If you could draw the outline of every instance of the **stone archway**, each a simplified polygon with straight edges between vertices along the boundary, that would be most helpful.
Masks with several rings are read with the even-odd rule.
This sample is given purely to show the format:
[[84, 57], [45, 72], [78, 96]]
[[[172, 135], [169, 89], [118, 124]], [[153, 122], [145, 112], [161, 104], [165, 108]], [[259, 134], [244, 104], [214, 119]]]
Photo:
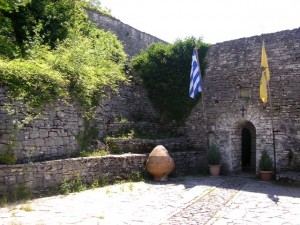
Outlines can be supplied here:
[[235, 172], [251, 172], [255, 173], [256, 169], [256, 131], [255, 127], [250, 121], [244, 120], [239, 122], [235, 130], [234, 136], [233, 151], [233, 168]]
[[253, 124], [249, 122], [246, 122], [244, 126], [242, 127], [241, 136], [241, 150], [242, 172], [255, 172], [256, 164], [256, 132], [255, 128]]

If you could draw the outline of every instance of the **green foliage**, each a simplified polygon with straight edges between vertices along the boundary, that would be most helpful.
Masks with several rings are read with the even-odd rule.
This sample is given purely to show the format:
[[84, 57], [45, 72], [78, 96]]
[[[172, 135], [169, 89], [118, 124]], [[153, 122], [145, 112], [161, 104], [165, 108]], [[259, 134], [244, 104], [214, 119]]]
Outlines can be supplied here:
[[106, 15], [110, 16], [110, 10], [107, 9], [103, 9], [101, 6], [101, 1], [99, 0], [83, 0], [82, 3], [85, 8], [92, 9]]
[[8, 165], [12, 165], [16, 163], [17, 159], [14, 154], [12, 147], [13, 147], [15, 143], [10, 139], [5, 147], [7, 149], [1, 149], [1, 150], [6, 152], [4, 153], [0, 153], [0, 166], [1, 164]]
[[23, 211], [29, 212], [33, 211], [33, 209], [31, 205], [29, 204], [25, 204], [21, 206], [20, 210], [25, 210]]
[[6, 151], [8, 152], [0, 154], [0, 165], [3, 164], [7, 165], [11, 165], [15, 164], [17, 160], [12, 150], [9, 149], [9, 150]]
[[[1, 195], [0, 193], [0, 208], [5, 206], [6, 205], [11, 202], [14, 202], [24, 200], [29, 200], [31, 199], [33, 195], [31, 191], [24, 185], [26, 184], [18, 184], [15, 190], [8, 195]], [[24, 205], [24, 210], [26, 211], [25, 207]], [[28, 211], [30, 211], [28, 206]]]
[[29, 116], [33, 109], [41, 106], [45, 103], [50, 103], [60, 98], [67, 100], [71, 99], [79, 102], [84, 113], [83, 117], [87, 120], [95, 117], [95, 110], [101, 98], [115, 88], [121, 82], [127, 82], [123, 70], [126, 59], [122, 44], [112, 33], [99, 30], [88, 19], [83, 7], [93, 3], [89, 1], [57, 0], [46, 0], [16, 1], [10, 0], [8, 4], [10, 9], [0, 8], [0, 85], [9, 87], [8, 95], [15, 101], [22, 102], [24, 110]]
[[109, 180], [107, 176], [102, 176], [98, 181], [100, 187], [103, 187], [108, 185], [109, 184]]
[[189, 90], [192, 51], [194, 47], [198, 47], [200, 64], [202, 75], [204, 75], [205, 63], [204, 61], [206, 53], [208, 49], [208, 45], [203, 43], [200, 39], [196, 39], [192, 37], [184, 40], [177, 40], [174, 44], [168, 45], [160, 43], [156, 43], [149, 46], [146, 51], [145, 51], [133, 59], [132, 66], [136, 74], [141, 77], [148, 91], [148, 95], [155, 108], [157, 109], [161, 116], [165, 121], [169, 121], [176, 120], [178, 123], [183, 122], [197, 102], [198, 101], [193, 100], [188, 96]]
[[68, 180], [64, 180], [59, 187], [59, 192], [66, 195], [70, 193], [83, 191], [87, 189], [86, 185], [83, 182], [80, 176], [79, 175], [74, 179]]
[[259, 167], [261, 171], [272, 171], [273, 164], [273, 160], [272, 159], [266, 150], [263, 150], [262, 153], [261, 157], [259, 161]]
[[114, 117], [114, 123], [121, 123], [126, 124], [128, 121], [128, 119], [124, 117], [119, 117], [121, 118], [116, 117], [115, 119]]
[[68, 83], [58, 72], [53, 70], [45, 61], [39, 60], [32, 60], [16, 59], [11, 61], [5, 60], [0, 60], [0, 70], [1, 78], [0, 84], [4, 85], [9, 87], [9, 95], [14, 99], [20, 101], [25, 101], [29, 103], [34, 107], [39, 106], [43, 103], [48, 102], [53, 99], [57, 99], [59, 97], [65, 96], [66, 88]]
[[113, 154], [118, 154], [122, 153], [122, 149], [119, 148], [117, 144], [113, 141], [113, 138], [107, 137], [106, 137], [104, 141], [108, 146], [109, 148], [110, 153]]
[[40, 31], [40, 35], [44, 37], [43, 42], [45, 44], [49, 44], [54, 48], [56, 40], [62, 40], [66, 38], [68, 34], [68, 30], [73, 24], [77, 17], [76, 8], [77, 2], [72, 0], [33, 0], [28, 4], [24, 4], [16, 8], [10, 7], [12, 9], [8, 12], [3, 10], [3, 15], [6, 17], [11, 19], [15, 37], [18, 44], [23, 50], [26, 50], [24, 44], [28, 39], [34, 35], [35, 26], [40, 23], [44, 25]]
[[91, 145], [92, 141], [98, 138], [99, 132], [99, 131], [96, 125], [91, 125], [93, 121], [85, 121], [83, 131], [78, 134], [76, 138], [79, 145], [79, 148], [81, 152], [90, 152], [89, 146]]
[[209, 148], [208, 152], [207, 150], [207, 156], [206, 154], [208, 164], [211, 165], [220, 165], [221, 158], [221, 154], [218, 148], [215, 144], [212, 144]]
[[89, 37], [80, 36], [66, 39], [54, 52], [54, 57], [51, 62], [54, 69], [59, 71], [66, 79], [70, 81], [69, 86], [69, 91], [73, 97], [79, 100], [84, 108], [91, 108], [98, 104], [99, 98], [106, 93], [105, 86], [114, 89], [119, 81], [125, 81], [125, 77], [123, 73], [123, 64], [125, 61], [125, 56], [121, 44], [114, 35], [100, 30], [98, 30], [91, 33]]
[[9, 12], [13, 10], [18, 10], [19, 7], [24, 6], [32, 1], [30, 0], [0, 0], [0, 10], [7, 11]]
[[8, 201], [8, 196], [0, 195], [0, 208], [5, 207], [7, 205]]
[[141, 173], [142, 172], [136, 171], [134, 172], [132, 172], [129, 176], [129, 181], [134, 182], [139, 182], [144, 181], [144, 179]]
[[16, 39], [14, 35], [14, 31], [12, 26], [12, 22], [10, 18], [5, 17], [0, 13], [0, 55], [2, 55], [8, 58], [13, 58], [19, 55], [20, 55], [20, 49], [16, 42]]
[[109, 152], [108, 151], [104, 149], [99, 149], [101, 150], [91, 151], [84, 151], [80, 152], [79, 156], [82, 157], [92, 157], [105, 156], [109, 154]]

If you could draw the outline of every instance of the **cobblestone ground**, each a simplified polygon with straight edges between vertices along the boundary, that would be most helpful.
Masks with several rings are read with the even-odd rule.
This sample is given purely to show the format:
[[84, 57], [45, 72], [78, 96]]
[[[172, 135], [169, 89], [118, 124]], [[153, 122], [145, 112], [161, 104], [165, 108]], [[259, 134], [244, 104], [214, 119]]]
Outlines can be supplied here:
[[0, 209], [0, 224], [35, 224], [83, 224], [116, 225], [179, 225], [206, 224], [300, 224], [300, 188], [281, 186], [248, 178], [236, 177], [185, 177], [180, 179], [171, 179], [165, 183], [144, 182], [120, 184], [63, 196], [62, 195], [37, 199], [31, 201], [10, 205]]

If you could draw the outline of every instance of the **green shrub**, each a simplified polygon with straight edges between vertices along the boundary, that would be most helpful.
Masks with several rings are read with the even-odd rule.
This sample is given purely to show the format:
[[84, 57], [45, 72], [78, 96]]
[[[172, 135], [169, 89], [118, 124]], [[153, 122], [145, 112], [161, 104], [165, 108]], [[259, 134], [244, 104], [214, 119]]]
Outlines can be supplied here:
[[14, 154], [12, 150], [8, 149], [6, 153], [0, 154], [0, 164], [11, 165], [15, 164], [17, 160], [17, 159]]
[[272, 171], [273, 167], [273, 161], [272, 159], [266, 150], [264, 150], [263, 149], [262, 154], [259, 161], [259, 167], [261, 171]]
[[142, 172], [137, 171], [136, 172], [132, 172], [129, 176], [129, 181], [133, 182], [137, 182], [144, 181], [144, 179], [141, 173]]
[[197, 102], [189, 97], [189, 88], [192, 52], [194, 47], [199, 47], [199, 58], [202, 75], [204, 75], [205, 67], [205, 56], [209, 46], [200, 40], [202, 39], [188, 38], [184, 40], [179, 40], [174, 43], [169, 45], [161, 43], [156, 43], [149, 46], [146, 51], [142, 52], [139, 56], [135, 57], [132, 62], [133, 71], [142, 79], [147, 90], [149, 98], [153, 105], [160, 114], [161, 118], [165, 121], [169, 122], [174, 120], [178, 123], [183, 122]]
[[87, 189], [86, 185], [83, 182], [80, 176], [78, 175], [75, 179], [65, 180], [60, 184], [59, 188], [59, 192], [66, 195], [70, 193], [83, 191]]
[[[96, 5], [91, 1], [58, 0], [54, 2], [50, 0], [33, 0], [21, 7], [14, 7], [17, 2], [12, 2], [5, 6], [10, 13], [0, 12], [0, 37], [0, 46], [6, 46], [0, 50], [0, 85], [9, 86], [9, 97], [15, 100], [25, 102], [32, 107], [40, 106], [62, 97], [79, 101], [84, 111], [84, 117], [88, 119], [95, 115], [95, 107], [101, 98], [110, 90], [114, 90], [119, 83], [126, 80], [123, 70], [126, 59], [122, 44], [112, 33], [97, 29], [95, 25], [88, 19], [83, 7], [91, 6], [100, 7], [97, 0]], [[23, 50], [21, 55], [18, 49]]]
[[220, 165], [221, 158], [221, 154], [217, 146], [213, 144], [209, 147], [209, 148], [207, 152], [207, 156], [206, 154], [208, 164], [211, 165]]
[[105, 156], [109, 154], [109, 152], [105, 149], [99, 149], [101, 150], [91, 151], [84, 151], [80, 152], [79, 156], [82, 157], [90, 157]]

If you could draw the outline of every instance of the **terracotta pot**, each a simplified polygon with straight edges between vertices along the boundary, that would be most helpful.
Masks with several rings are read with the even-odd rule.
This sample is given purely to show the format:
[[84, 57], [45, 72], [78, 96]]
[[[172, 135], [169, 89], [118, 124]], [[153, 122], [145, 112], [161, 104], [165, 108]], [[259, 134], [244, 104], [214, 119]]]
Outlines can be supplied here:
[[169, 174], [174, 171], [175, 165], [174, 160], [172, 159], [168, 153], [167, 149], [163, 146], [162, 145], [158, 145], [153, 149], [148, 158], [146, 164], [147, 171], [152, 175], [153, 175], [155, 181], [166, 181]]
[[272, 171], [260, 171], [261, 179], [264, 181], [270, 181], [272, 177]]
[[210, 170], [210, 174], [213, 176], [219, 176], [220, 172], [220, 165], [209, 165]]

